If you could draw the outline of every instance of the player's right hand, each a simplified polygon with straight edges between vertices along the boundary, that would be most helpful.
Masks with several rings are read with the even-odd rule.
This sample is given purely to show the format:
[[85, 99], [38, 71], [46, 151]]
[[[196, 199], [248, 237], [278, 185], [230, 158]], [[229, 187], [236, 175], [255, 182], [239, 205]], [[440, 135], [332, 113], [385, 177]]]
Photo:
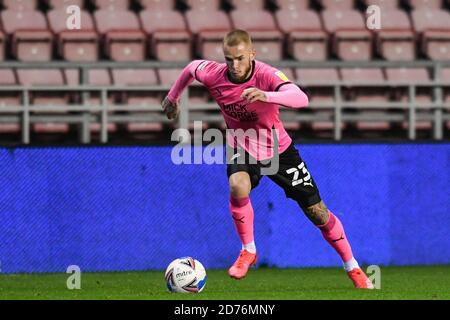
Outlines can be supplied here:
[[179, 113], [179, 108], [178, 103], [174, 103], [170, 101], [168, 97], [166, 96], [162, 103], [162, 107], [163, 111], [166, 115], [168, 119], [173, 120], [171, 119], [176, 119]]

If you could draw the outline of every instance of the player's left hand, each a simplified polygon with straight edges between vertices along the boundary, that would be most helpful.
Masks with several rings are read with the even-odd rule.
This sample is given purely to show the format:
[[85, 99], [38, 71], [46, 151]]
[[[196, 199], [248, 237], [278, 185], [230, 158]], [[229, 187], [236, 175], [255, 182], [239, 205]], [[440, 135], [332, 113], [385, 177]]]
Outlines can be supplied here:
[[256, 88], [246, 88], [241, 95], [241, 97], [251, 103], [257, 101], [267, 102], [267, 98], [265, 92]]

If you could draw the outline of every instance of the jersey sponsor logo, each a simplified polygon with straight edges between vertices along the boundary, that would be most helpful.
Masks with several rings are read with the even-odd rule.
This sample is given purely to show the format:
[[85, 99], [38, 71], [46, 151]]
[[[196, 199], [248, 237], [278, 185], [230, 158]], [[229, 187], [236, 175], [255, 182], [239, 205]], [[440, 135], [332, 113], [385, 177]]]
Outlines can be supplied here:
[[256, 112], [257, 111], [248, 111], [245, 104], [233, 103], [235, 104], [229, 104], [227, 105], [223, 104], [222, 107], [223, 112], [230, 117], [240, 121], [243, 122], [254, 122], [258, 121], [258, 116]]
[[285, 81], [289, 81], [288, 77], [281, 71], [277, 71], [276, 73], [275, 71], [275, 75], [279, 77], [281, 80]]

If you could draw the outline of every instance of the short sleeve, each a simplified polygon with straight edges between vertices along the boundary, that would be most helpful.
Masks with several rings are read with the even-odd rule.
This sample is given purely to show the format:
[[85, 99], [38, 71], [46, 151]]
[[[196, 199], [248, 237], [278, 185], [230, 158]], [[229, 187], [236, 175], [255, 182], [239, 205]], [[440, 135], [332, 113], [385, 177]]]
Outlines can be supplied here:
[[198, 64], [194, 71], [193, 75], [195, 79], [207, 87], [210, 82], [211, 77], [216, 73], [214, 72], [217, 67], [217, 63], [213, 61], [205, 60], [203, 60]]
[[275, 68], [268, 68], [265, 73], [265, 80], [266, 80], [269, 91], [277, 91], [284, 85], [292, 83], [288, 77], [281, 71]]

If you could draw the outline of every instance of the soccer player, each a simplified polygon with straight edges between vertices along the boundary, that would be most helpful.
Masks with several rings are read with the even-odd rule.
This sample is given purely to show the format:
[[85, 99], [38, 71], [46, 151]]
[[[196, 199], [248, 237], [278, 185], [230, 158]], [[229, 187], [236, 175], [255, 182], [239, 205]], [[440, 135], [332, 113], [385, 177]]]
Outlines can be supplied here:
[[[203, 60], [195, 60], [187, 65], [163, 101], [162, 108], [169, 119], [175, 119], [179, 112], [179, 98], [184, 89], [195, 79], [203, 84], [218, 104], [229, 129], [255, 130], [260, 132], [265, 130], [269, 132], [266, 138], [268, 146], [262, 146], [260, 139], [250, 139], [232, 146], [236, 153], [227, 164], [227, 171], [230, 193], [229, 207], [238, 234], [242, 243], [242, 249], [237, 259], [228, 271], [229, 276], [236, 279], [243, 279], [251, 266], [256, 264], [257, 258], [254, 236], [254, 213], [249, 195], [251, 190], [257, 186], [262, 176], [261, 171], [264, 166], [263, 161], [276, 154], [270, 152], [274, 145], [274, 138], [278, 139], [278, 172], [267, 176], [284, 190], [286, 196], [296, 201], [309, 219], [320, 231], [325, 239], [342, 259], [345, 270], [356, 288], [373, 288], [372, 284], [353, 257], [352, 250], [341, 222], [327, 207], [321, 198], [316, 184], [279, 118], [279, 107], [292, 108], [302, 108], [307, 106], [309, 102], [306, 94], [280, 71], [255, 59], [255, 52], [251, 38], [247, 32], [242, 30], [233, 30], [225, 36], [223, 42], [223, 49], [226, 63]], [[241, 156], [246, 159], [245, 163], [238, 161]], [[276, 137], [272, 137], [272, 128], [276, 133]]]

